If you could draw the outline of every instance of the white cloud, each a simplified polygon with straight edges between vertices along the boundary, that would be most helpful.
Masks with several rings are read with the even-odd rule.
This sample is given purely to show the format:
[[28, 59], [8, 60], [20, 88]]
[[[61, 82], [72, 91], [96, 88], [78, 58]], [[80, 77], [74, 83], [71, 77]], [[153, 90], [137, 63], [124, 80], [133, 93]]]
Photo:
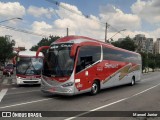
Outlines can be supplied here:
[[25, 10], [24, 6], [23, 6], [18, 2], [7, 2], [9, 3], [0, 2], [0, 19], [4, 19], [16, 17], [23, 17], [25, 14]]
[[[66, 35], [66, 29], [68, 26], [69, 30], [69, 35], [81, 35], [90, 37], [102, 40], [103, 41], [104, 41], [105, 29], [105, 24], [101, 24], [98, 22], [96, 21], [101, 21], [108, 20], [108, 18], [110, 18], [110, 22], [108, 22], [119, 30], [126, 28], [126, 29], [130, 30], [134, 30], [140, 27], [140, 20], [138, 17], [138, 16], [131, 14], [127, 14], [123, 13], [120, 9], [118, 9], [113, 6], [112, 6], [108, 8], [108, 6], [103, 6], [100, 11], [100, 15], [99, 13], [100, 18], [97, 17], [92, 15], [88, 16], [92, 19], [88, 19], [83, 16], [81, 11], [75, 6], [64, 3], [61, 3], [61, 5], [67, 9], [73, 10], [75, 12], [71, 12], [64, 9], [60, 7], [59, 8], [56, 12], [57, 16], [59, 16], [59, 18], [53, 22], [52, 26], [44, 22], [34, 22], [32, 25], [32, 30], [39, 33], [51, 34], [55, 35], [64, 36]], [[117, 31], [109, 31], [108, 34], [108, 38], [109, 38], [114, 35]], [[115, 38], [120, 37], [124, 37], [120, 34], [116, 34]], [[107, 10], [107, 13], [105, 12]], [[106, 9], [111, 9], [109, 10]]]
[[42, 22], [34, 21], [32, 25], [32, 30], [38, 33], [46, 33], [53, 28], [52, 27], [52, 26], [43, 21]]
[[39, 22], [40, 21], [34, 21], [31, 26], [32, 29], [30, 30], [36, 33], [38, 33], [42, 35], [44, 35], [44, 37], [48, 37], [50, 35], [65, 36], [66, 34], [66, 28], [64, 29], [60, 28], [59, 26], [59, 28], [55, 28], [55, 26], [48, 24], [47, 23], [43, 21]]
[[54, 9], [50, 8], [38, 7], [34, 6], [30, 6], [27, 11], [27, 13], [35, 17], [41, 17], [45, 16], [45, 17], [50, 18], [53, 17], [51, 16], [55, 14], [55, 13]]
[[[56, 10], [57, 13], [58, 13], [59, 16], [63, 18], [67, 17], [66, 18], [69, 16], [69, 17], [72, 17], [73, 14], [71, 14], [71, 12], [75, 13], [76, 14], [82, 15], [82, 12], [78, 10], [78, 8], [75, 6], [74, 5], [71, 5], [66, 3], [60, 3], [60, 6], [62, 6], [62, 7], [59, 7], [59, 10]], [[64, 9], [64, 8], [66, 8]], [[70, 10], [68, 11], [68, 10]], [[63, 7], [63, 8], [62, 8]], [[65, 9], [66, 9], [66, 10]]]
[[[125, 31], [125, 33], [123, 33], [127, 36], [130, 36], [131, 38], [135, 37], [135, 35], [139, 34], [143, 34], [148, 38], [153, 38], [153, 39], [155, 42], [157, 38], [160, 38], [160, 33], [159, 35], [160, 31], [160, 28], [158, 28], [152, 31], [139, 31], [141, 30], [137, 31], [139, 30], [133, 31]], [[119, 40], [117, 39], [122, 37], [123, 39], [123, 36], [117, 35], [116, 34], [115, 40]]]
[[0, 36], [9, 35], [11, 36], [11, 41], [12, 39], [15, 40], [16, 44], [16, 47], [21, 46], [21, 47], [25, 47], [25, 48], [29, 49], [34, 45], [38, 43], [42, 38], [43, 37], [39, 36], [31, 35], [15, 31], [2, 28], [0, 28]]
[[120, 30], [123, 29], [135, 30], [140, 28], [141, 26], [141, 21], [139, 17], [137, 15], [133, 14], [127, 14], [125, 13], [121, 10], [112, 5], [108, 5], [104, 6], [101, 6], [100, 9], [100, 13], [101, 11], [100, 16], [102, 21], [105, 21], [109, 23], [115, 27], [116, 28]]
[[159, 13], [160, 9], [160, 1], [158, 0], [147, 0], [143, 1], [141, 0], [137, 0], [131, 7], [133, 13], [137, 14], [138, 16], [147, 21], [151, 23], [159, 23], [160, 21], [160, 17]]
[[154, 39], [160, 38], [160, 34], [159, 34], [160, 32], [160, 28], [155, 29], [154, 31], [150, 32], [151, 36], [155, 38]]
[[[105, 29], [105, 24], [101, 24], [97, 21], [109, 22], [109, 24], [110, 24], [118, 30], [127, 29], [127, 31], [123, 31], [123, 35], [133, 37], [137, 34], [145, 34], [147, 38], [148, 37], [154, 37], [152, 38], [160, 37], [159, 32], [160, 34], [160, 29], [157, 29], [151, 32], [149, 31], [142, 31], [138, 28], [141, 28], [141, 21], [140, 17], [141, 17], [138, 12], [139, 11], [143, 10], [143, 9], [146, 4], [146, 2], [140, 4], [136, 2], [136, 3], [132, 5], [132, 10], [135, 14], [129, 13], [125, 13], [120, 9], [119, 9], [112, 5], [105, 5], [100, 7], [100, 12], [98, 16], [90, 15], [88, 16], [93, 20], [85, 18], [80, 10], [75, 6], [64, 3], [61, 3], [62, 6], [75, 12], [76, 13], [73, 13], [64, 9], [60, 7], [56, 10], [50, 9], [52, 8], [47, 8], [31, 6], [27, 9], [28, 14], [34, 15], [38, 20], [38, 17], [45, 17], [49, 19], [54, 15], [56, 14], [58, 16], [56, 20], [54, 20], [52, 24], [47, 23], [47, 21], [33, 21], [28, 28], [32, 28], [28, 31], [32, 31], [36, 33], [42, 34], [47, 36], [52, 35], [57, 35], [62, 37], [66, 35], [66, 29], [68, 26], [69, 30], [69, 35], [81, 35], [86, 36], [97, 39], [103, 41], [104, 41]], [[14, 37], [12, 38], [16, 40], [18, 46], [24, 46], [29, 49], [34, 45], [35, 45], [43, 38], [39, 36], [30, 35], [9, 30], [1, 29], [0, 30], [0, 35], [3, 35], [8, 33]], [[120, 34], [115, 34], [117, 31], [110, 30], [112, 29], [110, 26], [107, 36], [108, 39], [114, 35], [117, 35], [112, 38], [116, 40], [119, 38], [123, 37], [125, 37]], [[8, 5], [10, 4], [6, 3], [4, 3]], [[137, 3], [138, 5], [135, 4]], [[25, 7], [24, 10], [25, 12]]]

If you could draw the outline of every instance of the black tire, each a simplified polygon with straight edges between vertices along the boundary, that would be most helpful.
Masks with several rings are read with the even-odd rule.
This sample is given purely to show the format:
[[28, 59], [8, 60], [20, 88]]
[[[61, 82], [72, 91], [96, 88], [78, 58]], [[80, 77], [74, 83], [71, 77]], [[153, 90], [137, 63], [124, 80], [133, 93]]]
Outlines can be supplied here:
[[99, 82], [98, 81], [94, 81], [93, 85], [92, 83], [91, 91], [91, 95], [95, 95], [99, 92], [100, 88]]
[[130, 85], [133, 86], [135, 85], [135, 77], [132, 77]]

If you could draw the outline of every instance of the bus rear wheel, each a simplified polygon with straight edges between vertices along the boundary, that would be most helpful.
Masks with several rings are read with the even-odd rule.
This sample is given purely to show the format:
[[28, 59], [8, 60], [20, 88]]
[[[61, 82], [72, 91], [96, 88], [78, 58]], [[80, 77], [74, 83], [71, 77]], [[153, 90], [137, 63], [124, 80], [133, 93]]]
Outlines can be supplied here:
[[131, 82], [130, 86], [131, 84], [131, 86], [135, 85], [135, 77], [132, 77]]
[[94, 81], [93, 85], [92, 83], [91, 91], [91, 95], [95, 95], [99, 92], [100, 88], [100, 86], [98, 82], [99, 81]]

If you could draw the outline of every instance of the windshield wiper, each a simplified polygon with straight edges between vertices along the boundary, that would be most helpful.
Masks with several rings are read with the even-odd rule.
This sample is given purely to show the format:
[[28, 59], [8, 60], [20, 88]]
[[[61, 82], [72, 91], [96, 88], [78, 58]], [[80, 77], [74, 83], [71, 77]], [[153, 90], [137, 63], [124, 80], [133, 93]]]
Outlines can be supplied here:
[[32, 66], [37, 75], [39, 75], [38, 71], [36, 70], [32, 63], [32, 60], [31, 63], [31, 68]]
[[24, 73], [23, 72], [24, 76], [29, 68], [30, 68], [31, 64], [29, 65], [28, 66]]

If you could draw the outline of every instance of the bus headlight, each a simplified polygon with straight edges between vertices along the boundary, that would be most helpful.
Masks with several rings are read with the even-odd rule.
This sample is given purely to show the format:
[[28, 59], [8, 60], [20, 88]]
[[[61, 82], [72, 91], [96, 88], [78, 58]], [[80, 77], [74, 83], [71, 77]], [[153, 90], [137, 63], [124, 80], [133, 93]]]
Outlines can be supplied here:
[[64, 87], [68, 87], [73, 85], [73, 82], [69, 82], [63, 85], [61, 86]]

